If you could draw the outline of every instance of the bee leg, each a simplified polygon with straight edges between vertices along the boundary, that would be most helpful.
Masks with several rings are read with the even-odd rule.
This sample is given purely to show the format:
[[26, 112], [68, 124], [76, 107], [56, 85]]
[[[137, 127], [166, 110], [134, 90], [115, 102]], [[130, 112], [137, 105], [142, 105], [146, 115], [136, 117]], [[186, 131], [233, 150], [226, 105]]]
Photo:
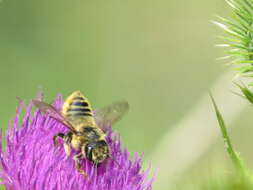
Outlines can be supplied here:
[[56, 133], [58, 134], [54, 135], [53, 139], [54, 143], [55, 146], [59, 146], [59, 142], [57, 140], [59, 137], [63, 139], [64, 141], [64, 149], [67, 156], [69, 156], [71, 152], [71, 147], [72, 133], [70, 132], [66, 134], [66, 135], [62, 133]]
[[73, 159], [74, 159], [75, 163], [75, 166], [78, 172], [86, 178], [88, 179], [88, 176], [86, 172], [82, 169], [81, 168], [81, 160], [86, 157], [85, 156], [83, 153], [83, 152], [78, 153], [80, 154], [75, 155]]
[[56, 136], [55, 134], [53, 138], [54, 146], [59, 146], [59, 142], [57, 140], [59, 137], [63, 139], [64, 139], [65, 135], [66, 134], [61, 133], [57, 133]]
[[70, 132], [68, 133], [64, 136], [64, 149], [67, 156], [70, 156], [71, 151], [71, 147], [72, 135], [74, 135]]

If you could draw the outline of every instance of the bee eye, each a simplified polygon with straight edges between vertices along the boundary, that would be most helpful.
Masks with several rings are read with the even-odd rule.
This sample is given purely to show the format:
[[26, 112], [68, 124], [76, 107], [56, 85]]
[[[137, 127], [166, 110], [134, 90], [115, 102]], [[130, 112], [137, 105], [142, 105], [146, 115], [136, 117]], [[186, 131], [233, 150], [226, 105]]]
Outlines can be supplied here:
[[86, 158], [91, 161], [93, 161], [92, 156], [92, 152], [95, 145], [95, 143], [90, 143], [86, 145], [85, 150]]

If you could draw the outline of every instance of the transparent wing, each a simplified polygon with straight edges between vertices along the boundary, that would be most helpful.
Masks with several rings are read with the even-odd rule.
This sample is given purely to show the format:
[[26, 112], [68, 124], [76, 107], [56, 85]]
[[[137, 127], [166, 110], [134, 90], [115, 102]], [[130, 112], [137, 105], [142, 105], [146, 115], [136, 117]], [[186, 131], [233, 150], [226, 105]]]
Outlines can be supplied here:
[[119, 101], [118, 101], [111, 104], [102, 108], [98, 109], [94, 111], [94, 116], [96, 124], [105, 132], [107, 131], [109, 127], [119, 120], [127, 113], [129, 109], [129, 105], [127, 101], [123, 100]]
[[41, 111], [46, 114], [48, 114], [48, 115], [56, 120], [61, 123], [73, 132], [77, 132], [76, 131], [72, 125], [63, 117], [60, 111], [59, 111], [54, 107], [53, 106], [42, 101], [36, 100], [32, 100], [34, 106], [35, 106]]

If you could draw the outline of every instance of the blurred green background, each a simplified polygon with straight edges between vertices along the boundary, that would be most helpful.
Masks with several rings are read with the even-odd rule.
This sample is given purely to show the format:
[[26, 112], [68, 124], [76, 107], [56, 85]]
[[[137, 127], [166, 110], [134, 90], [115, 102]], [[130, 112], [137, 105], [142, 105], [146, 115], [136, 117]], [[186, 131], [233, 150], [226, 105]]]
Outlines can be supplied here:
[[[215, 37], [222, 33], [209, 21], [214, 19], [216, 14], [224, 16], [229, 15], [229, 9], [223, 0], [202, 1], [162, 0], [73, 0], [45, 0], [41, 1], [27, 0], [3, 0], [0, 4], [0, 52], [1, 56], [0, 71], [0, 84], [1, 88], [0, 111], [1, 126], [5, 129], [10, 119], [14, 116], [17, 103], [16, 98], [17, 96], [28, 101], [34, 98], [39, 87], [44, 89], [46, 100], [51, 102], [57, 93], [62, 93], [65, 97], [75, 90], [80, 90], [88, 97], [95, 108], [103, 106], [115, 100], [124, 98], [129, 101], [131, 108], [129, 114], [114, 127], [122, 137], [123, 144], [127, 146], [130, 152], [145, 152], [144, 161], [150, 162], [149, 158], [159, 142], [173, 127], [178, 122], [193, 108], [214, 82], [227, 68], [222, 62], [215, 59], [223, 55], [223, 51], [213, 46], [220, 41]], [[197, 184], [202, 178], [208, 178], [213, 163], [219, 163], [216, 165], [230, 164], [223, 146], [221, 138], [203, 156], [180, 177], [184, 185]], [[251, 148], [251, 122], [252, 108], [247, 108], [238, 118], [234, 125], [239, 127], [230, 131], [235, 145], [249, 164], [253, 156]], [[167, 189], [166, 184], [159, 184], [160, 189]], [[221, 173], [232, 172], [232, 169], [224, 169]], [[190, 179], [186, 172], [193, 174]], [[162, 155], [166, 157], [170, 155]]]

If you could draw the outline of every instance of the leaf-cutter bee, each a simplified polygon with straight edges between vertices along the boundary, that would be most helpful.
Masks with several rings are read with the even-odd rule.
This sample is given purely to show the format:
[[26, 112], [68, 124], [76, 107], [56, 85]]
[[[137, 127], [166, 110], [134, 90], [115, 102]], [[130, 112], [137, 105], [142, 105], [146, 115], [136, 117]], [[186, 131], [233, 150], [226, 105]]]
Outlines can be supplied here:
[[72, 148], [81, 152], [74, 156], [75, 166], [79, 173], [86, 177], [88, 177], [85, 171], [81, 167], [81, 160], [85, 158], [97, 165], [105, 161], [110, 155], [110, 148], [106, 141], [106, 133], [109, 127], [117, 121], [128, 111], [129, 107], [128, 103], [125, 101], [119, 101], [111, 104], [101, 109], [93, 111], [89, 102], [87, 98], [83, 96], [80, 91], [75, 91], [67, 98], [63, 105], [61, 110], [57, 110], [56, 108], [51, 105], [39, 100], [32, 100], [33, 104], [41, 111], [47, 114], [51, 117], [58, 121], [68, 128], [70, 130], [66, 134], [62, 133], [58, 133], [54, 135], [53, 140], [55, 146], [59, 145], [58, 144], [57, 138], [62, 138], [64, 142], [64, 150], [69, 157]]

